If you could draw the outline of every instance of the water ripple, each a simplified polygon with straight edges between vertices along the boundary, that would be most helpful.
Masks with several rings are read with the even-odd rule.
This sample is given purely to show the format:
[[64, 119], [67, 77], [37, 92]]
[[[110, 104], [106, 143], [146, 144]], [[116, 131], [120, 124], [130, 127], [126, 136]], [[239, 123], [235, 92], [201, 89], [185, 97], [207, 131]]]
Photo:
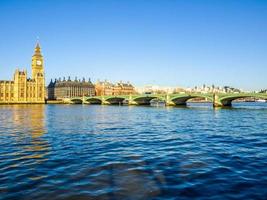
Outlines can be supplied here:
[[105, 106], [36, 105], [0, 106], [0, 199], [169, 199], [265, 199], [267, 195], [266, 189], [267, 185], [267, 106], [263, 104], [253, 106], [245, 104], [235, 104], [235, 108], [214, 110], [207, 106], [191, 104], [186, 108], [125, 107]]

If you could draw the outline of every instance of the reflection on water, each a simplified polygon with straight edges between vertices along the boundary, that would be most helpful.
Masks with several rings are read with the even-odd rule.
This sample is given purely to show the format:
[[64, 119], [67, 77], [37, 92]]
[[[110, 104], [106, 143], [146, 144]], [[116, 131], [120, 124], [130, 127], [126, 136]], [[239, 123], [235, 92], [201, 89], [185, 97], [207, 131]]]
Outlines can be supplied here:
[[41, 137], [46, 133], [45, 120], [45, 105], [39, 104], [41, 105], [37, 104], [35, 105], [13, 105], [12, 107], [8, 107], [6, 108], [11, 109], [13, 119], [12, 119], [14, 130], [20, 132], [16, 138], [17, 142], [26, 141], [24, 140], [29, 140], [28, 144], [24, 146], [21, 147], [24, 148], [23, 152], [28, 152], [31, 154], [24, 158], [43, 158], [48, 152], [48, 143]]
[[[45, 118], [45, 105], [9, 105], [9, 106], [0, 106], [1, 114], [1, 124], [0, 129], [1, 135], [0, 137], [2, 146], [0, 159], [2, 160], [0, 166], [2, 177], [6, 179], [6, 183], [2, 190], [8, 192], [9, 185], [19, 184], [17, 185], [29, 183], [31, 182], [26, 180], [37, 180], [44, 177], [43, 175], [34, 171], [39, 164], [43, 163], [47, 159], [46, 156], [49, 152], [49, 144], [42, 136], [46, 133]], [[31, 173], [24, 173], [27, 171]], [[8, 174], [7, 178], [5, 174]]]
[[264, 199], [267, 195], [266, 189], [267, 175], [267, 104], [237, 104], [231, 109], [214, 109], [208, 104], [200, 104], [190, 103], [187, 107], [107, 106], [75, 105], [22, 105], [0, 106], [0, 198], [9, 199], [174, 199], [190, 199], [194, 198], [211, 199]]
[[36, 104], [38, 105], [15, 105], [6, 107], [12, 111], [13, 120], [14, 124], [15, 127], [26, 128], [34, 139], [42, 136], [45, 132], [45, 112], [44, 114], [45, 105], [41, 104], [40, 105]]

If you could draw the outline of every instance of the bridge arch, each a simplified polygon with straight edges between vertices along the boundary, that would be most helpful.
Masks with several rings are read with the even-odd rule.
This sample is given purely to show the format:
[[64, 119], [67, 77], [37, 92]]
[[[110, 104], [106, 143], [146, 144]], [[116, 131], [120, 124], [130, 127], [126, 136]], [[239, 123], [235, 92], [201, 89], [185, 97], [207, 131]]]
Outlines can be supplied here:
[[172, 97], [171, 99], [170, 97], [170, 101], [169, 104], [172, 105], [186, 105], [186, 104], [188, 100], [196, 98], [207, 99], [212, 102], [213, 102], [213, 98], [212, 97], [207, 95], [203, 95], [199, 94], [200, 95], [184, 95], [180, 96], [182, 95]]
[[86, 103], [93, 104], [102, 104], [102, 100], [98, 98], [93, 97], [91, 98], [86, 99]]
[[72, 99], [71, 98], [70, 103], [75, 104], [82, 104], [83, 103], [82, 99], [74, 98], [76, 99]]
[[238, 94], [236, 95], [225, 96], [220, 98], [219, 97], [219, 102], [221, 105], [222, 106], [231, 106], [233, 101], [239, 99], [252, 97], [260, 99], [264, 99], [267, 100], [267, 96], [265, 96], [257, 94]]
[[113, 96], [115, 97], [110, 97], [105, 100], [107, 102], [109, 103], [107, 104], [116, 105], [122, 105], [124, 100], [126, 99], [123, 97], [119, 97]]
[[159, 98], [155, 96], [139, 96], [141, 97], [137, 97], [132, 100], [139, 105], [150, 105], [150, 101], [153, 99]]

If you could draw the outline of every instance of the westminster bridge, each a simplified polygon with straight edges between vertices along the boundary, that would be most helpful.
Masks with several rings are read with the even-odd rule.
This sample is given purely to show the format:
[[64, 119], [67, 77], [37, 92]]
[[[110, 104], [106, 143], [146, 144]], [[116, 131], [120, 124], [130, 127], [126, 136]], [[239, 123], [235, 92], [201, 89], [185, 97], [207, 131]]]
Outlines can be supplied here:
[[176, 94], [142, 94], [128, 95], [106, 96], [88, 96], [68, 98], [63, 99], [64, 103], [77, 104], [94, 104], [117, 105], [122, 105], [125, 101], [129, 105], [150, 105], [151, 100], [156, 99], [165, 102], [165, 105], [170, 106], [174, 106], [185, 105], [188, 100], [196, 98], [201, 99], [205, 99], [205, 101], [211, 102], [214, 107], [218, 107], [231, 106], [233, 101], [239, 99], [248, 98], [250, 97], [258, 99], [263, 99], [267, 100], [267, 93], [209, 93], [205, 94], [199, 93], [180, 93]]

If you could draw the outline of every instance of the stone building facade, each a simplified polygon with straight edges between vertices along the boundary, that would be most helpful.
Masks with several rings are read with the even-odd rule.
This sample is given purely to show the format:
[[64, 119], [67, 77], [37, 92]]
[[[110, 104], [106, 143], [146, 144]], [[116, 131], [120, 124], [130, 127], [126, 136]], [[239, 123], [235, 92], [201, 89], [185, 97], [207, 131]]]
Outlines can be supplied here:
[[123, 83], [121, 80], [119, 83], [114, 84], [107, 81], [102, 81], [104, 82], [98, 81], [97, 81], [95, 86], [96, 90], [96, 95], [99, 96], [108, 96], [125, 95], [136, 94], [134, 86], [128, 82], [127, 83]]
[[39, 44], [37, 43], [34, 54], [32, 57], [32, 77], [27, 79], [27, 71], [25, 70], [21, 71], [17, 69], [14, 74], [13, 80], [0, 80], [0, 104], [11, 103], [45, 103], [45, 83], [44, 62], [43, 57], [41, 53], [41, 49]]
[[128, 95], [133, 94], [135, 93], [135, 89], [133, 85], [128, 82], [127, 83], [123, 83], [121, 80], [120, 82], [115, 84], [113, 88], [113, 95]]
[[111, 83], [107, 81], [97, 81], [95, 85], [96, 91], [96, 96], [112, 96], [113, 94], [113, 92], [114, 84]]
[[83, 77], [83, 80], [77, 80], [77, 77], [73, 82], [69, 77], [67, 81], [64, 77], [62, 81], [60, 78], [53, 81], [51, 79], [50, 83], [47, 88], [48, 98], [48, 100], [58, 100], [66, 98], [78, 97], [87, 96], [95, 96], [95, 87], [92, 83], [90, 79], [87, 82]]

